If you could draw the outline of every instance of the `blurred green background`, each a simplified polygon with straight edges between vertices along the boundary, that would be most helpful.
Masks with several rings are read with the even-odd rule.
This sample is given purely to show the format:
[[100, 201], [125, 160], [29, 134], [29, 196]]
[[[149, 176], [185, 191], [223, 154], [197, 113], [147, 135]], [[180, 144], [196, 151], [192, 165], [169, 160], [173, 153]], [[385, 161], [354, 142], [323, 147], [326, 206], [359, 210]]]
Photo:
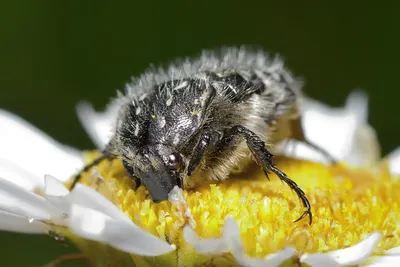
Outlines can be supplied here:
[[[115, 1], [2, 1], [0, 5], [0, 54], [0, 108], [7, 109], [20, 115], [62, 142], [81, 148], [93, 148], [92, 144], [80, 126], [74, 112], [76, 102], [83, 99], [91, 101], [100, 110], [117, 89], [121, 89], [130, 76], [139, 74], [151, 63], [162, 63], [177, 57], [195, 55], [203, 48], [214, 48], [224, 45], [252, 44], [261, 46], [272, 53], [280, 53], [293, 73], [306, 79], [306, 94], [332, 105], [342, 105], [350, 91], [355, 88], [364, 88], [370, 97], [370, 122], [376, 129], [385, 155], [399, 145], [400, 126], [398, 122], [400, 89], [398, 83], [400, 2], [388, 1], [380, 5], [372, 1], [243, 1]], [[76, 251], [71, 245], [64, 246], [47, 237], [36, 237], [5, 233], [0, 233], [1, 248], [0, 252], [1, 266], [40, 266], [57, 256]], [[65, 266], [78, 266], [73, 263]]]

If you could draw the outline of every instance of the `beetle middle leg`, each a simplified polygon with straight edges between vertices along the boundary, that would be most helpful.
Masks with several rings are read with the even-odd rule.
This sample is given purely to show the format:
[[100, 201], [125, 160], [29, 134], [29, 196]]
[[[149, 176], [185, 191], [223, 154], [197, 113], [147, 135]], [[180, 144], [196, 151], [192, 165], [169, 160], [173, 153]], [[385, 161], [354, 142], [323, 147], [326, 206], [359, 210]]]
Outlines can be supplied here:
[[211, 132], [206, 132], [201, 135], [198, 142], [195, 147], [187, 168], [187, 176], [191, 176], [197, 167], [200, 163], [203, 156], [210, 147], [214, 147], [221, 138], [221, 134], [217, 132], [213, 131]]
[[272, 160], [273, 156], [267, 149], [264, 142], [255, 133], [248, 129], [244, 127], [239, 125], [232, 128], [230, 130], [227, 137], [232, 136], [230, 137], [240, 136], [244, 138], [250, 150], [256, 159], [258, 165], [262, 167], [264, 171], [267, 176], [269, 171], [273, 172], [295, 192], [302, 202], [303, 205], [307, 210], [296, 220], [293, 222], [297, 222], [302, 219], [307, 215], [309, 215], [309, 222], [311, 226], [312, 220], [311, 206], [303, 190], [292, 180], [283, 172], [277, 168], [274, 164]]

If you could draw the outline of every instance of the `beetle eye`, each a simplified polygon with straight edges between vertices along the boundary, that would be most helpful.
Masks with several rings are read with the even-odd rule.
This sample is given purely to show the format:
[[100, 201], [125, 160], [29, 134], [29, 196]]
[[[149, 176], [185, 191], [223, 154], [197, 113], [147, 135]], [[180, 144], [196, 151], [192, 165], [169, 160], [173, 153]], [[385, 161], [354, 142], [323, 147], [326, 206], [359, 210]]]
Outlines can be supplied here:
[[179, 171], [183, 169], [184, 168], [183, 159], [181, 155], [182, 154], [176, 153], [174, 152], [168, 156], [167, 163], [168, 168], [173, 171]]

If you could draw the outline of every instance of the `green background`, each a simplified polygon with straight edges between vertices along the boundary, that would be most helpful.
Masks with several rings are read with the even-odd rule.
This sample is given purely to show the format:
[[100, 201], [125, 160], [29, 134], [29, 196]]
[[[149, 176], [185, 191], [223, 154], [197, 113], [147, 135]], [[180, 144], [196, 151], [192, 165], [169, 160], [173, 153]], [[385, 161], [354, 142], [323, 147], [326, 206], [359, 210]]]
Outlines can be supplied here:
[[[292, 72], [306, 79], [306, 94], [332, 105], [342, 105], [349, 92], [355, 88], [364, 88], [370, 96], [370, 122], [376, 129], [385, 155], [399, 145], [400, 126], [398, 122], [399, 100], [399, 15], [400, 2], [390, 1], [375, 2], [355, 1], [236, 1], [82, 1], [1, 1], [0, 6], [0, 107], [17, 113], [60, 141], [81, 148], [93, 148], [92, 144], [80, 126], [74, 112], [75, 103], [82, 99], [89, 100], [100, 110], [117, 89], [121, 89], [130, 76], [139, 74], [151, 63], [157, 64], [178, 57], [194, 55], [204, 48], [216, 48], [222, 45], [252, 44], [261, 46], [272, 53], [278, 53], [283, 56]], [[5, 233], [0, 233], [0, 266], [39, 266], [56, 257], [75, 250], [72, 246], [64, 246], [47, 237], [36, 237]]]

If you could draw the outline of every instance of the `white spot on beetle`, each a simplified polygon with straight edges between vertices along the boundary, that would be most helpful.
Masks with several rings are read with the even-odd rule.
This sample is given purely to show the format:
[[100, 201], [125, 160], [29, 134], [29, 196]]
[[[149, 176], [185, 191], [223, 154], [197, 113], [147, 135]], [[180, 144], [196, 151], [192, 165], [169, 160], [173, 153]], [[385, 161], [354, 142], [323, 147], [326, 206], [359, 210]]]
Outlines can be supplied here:
[[194, 104], [197, 105], [199, 104], [199, 99], [196, 98], [194, 101]]
[[159, 120], [158, 121], [158, 125], [161, 129], [162, 128], [166, 125], [166, 121], [164, 116], [160, 116]]
[[205, 103], [210, 96], [211, 94], [211, 90], [208, 88], [207, 88], [200, 97], [200, 105], [203, 106], [205, 105]]
[[237, 91], [236, 90], [232, 85], [228, 84], [228, 87], [235, 93], [233, 94], [237, 94]]
[[178, 90], [184, 88], [188, 85], [188, 82], [186, 81], [184, 81], [182, 82], [176, 86], [173, 90]]
[[117, 127], [118, 129], [122, 128], [124, 124], [123, 122], [124, 121], [119, 119], [117, 122]]
[[144, 93], [144, 94], [140, 96], [139, 101], [142, 101], [147, 98], [147, 93]]
[[173, 94], [170, 92], [168, 92], [167, 95], [168, 99], [167, 97], [166, 105], [169, 106], [172, 104], [173, 98]]
[[179, 143], [180, 139], [180, 135], [178, 134], [177, 133], [174, 137], [173, 142], [174, 145], [177, 145]]
[[135, 133], [134, 131], [135, 136], [138, 136], [140, 128], [140, 126], [138, 122], [137, 122], [135, 126]]
[[135, 112], [137, 116], [138, 115], [141, 113], [141, 107], [139, 106], [136, 110]]

